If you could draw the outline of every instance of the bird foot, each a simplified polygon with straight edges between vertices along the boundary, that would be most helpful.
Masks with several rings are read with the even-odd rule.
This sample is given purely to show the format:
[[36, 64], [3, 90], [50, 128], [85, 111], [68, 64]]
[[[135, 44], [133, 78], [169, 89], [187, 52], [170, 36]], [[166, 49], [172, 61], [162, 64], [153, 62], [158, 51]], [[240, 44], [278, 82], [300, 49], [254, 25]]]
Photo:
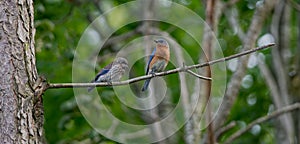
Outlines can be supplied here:
[[157, 75], [154, 73], [155, 72], [151, 73], [152, 77], [155, 77]]

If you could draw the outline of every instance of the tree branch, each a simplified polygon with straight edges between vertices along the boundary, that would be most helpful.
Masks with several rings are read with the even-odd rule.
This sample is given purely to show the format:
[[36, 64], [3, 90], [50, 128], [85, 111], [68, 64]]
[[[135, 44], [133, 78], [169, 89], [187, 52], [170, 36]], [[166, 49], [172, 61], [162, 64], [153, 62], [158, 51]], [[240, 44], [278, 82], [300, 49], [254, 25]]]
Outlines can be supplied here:
[[227, 139], [224, 143], [224, 144], [228, 144], [232, 143], [232, 141], [239, 137], [250, 129], [255, 125], [266, 121], [276, 117], [285, 113], [293, 111], [297, 109], [300, 109], [300, 103], [296, 103], [291, 105], [290, 105], [277, 110], [268, 115], [261, 117], [255, 120], [249, 124], [244, 128], [236, 132]]
[[[275, 78], [276, 78], [275, 83], [278, 89], [279, 94], [271, 95], [275, 98], [276, 96], [279, 101], [274, 105], [278, 108], [289, 105], [291, 100], [291, 96], [289, 94], [289, 87], [290, 80], [288, 76], [288, 69], [287, 64], [284, 59], [284, 55], [286, 48], [290, 49], [289, 48], [287, 44], [283, 44], [286, 42], [283, 37], [290, 37], [284, 34], [286, 32], [283, 28], [287, 23], [283, 21], [285, 21], [286, 13], [285, 15], [286, 9], [286, 5], [285, 1], [279, 1], [274, 10], [274, 13], [272, 17], [271, 30], [271, 34], [274, 36], [275, 42], [278, 45], [274, 47], [271, 52], [272, 57], [272, 62], [276, 70], [274, 70]], [[279, 122], [277, 126], [276, 124], [277, 129], [283, 129], [282, 131], [278, 131], [277, 135], [276, 133], [276, 138], [279, 143], [293, 143], [295, 134], [293, 118], [291, 114], [287, 114], [282, 117], [281, 117]]]
[[[282, 99], [282, 95], [280, 95], [280, 89], [277, 84], [276, 81], [272, 75], [271, 71], [269, 69], [265, 63], [261, 58], [259, 58], [258, 63], [259, 68], [266, 82], [266, 84], [269, 88], [273, 102], [274, 103], [276, 108], [281, 108], [289, 104], [284, 104]], [[286, 132], [290, 132], [294, 127], [293, 125], [292, 127], [292, 122], [290, 122], [291, 116], [287, 115], [282, 115], [284, 116], [279, 117], [279, 119], [282, 124], [283, 125]]]
[[242, 52], [237, 54], [211, 61], [200, 64], [193, 65], [189, 66], [181, 67], [163, 72], [157, 73], [154, 75], [146, 75], [138, 77], [123, 81], [117, 82], [107, 83], [109, 82], [93, 83], [49, 83], [47, 88], [44, 90], [48, 89], [67, 88], [72, 88], [89, 87], [93, 87], [91, 86], [97, 87], [114, 86], [125, 85], [133, 83], [139, 81], [144, 80], [158, 76], [163, 76], [181, 72], [185, 72], [187, 70], [209, 66], [219, 62], [226, 61], [239, 57], [252, 53], [259, 50], [265, 49], [271, 47], [275, 45], [276, 44], [272, 43], [267, 45], [266, 45]]
[[[219, 17], [216, 15], [218, 14], [216, 10], [217, 8], [217, 4], [220, 0], [210, 0], [206, 2], [206, 9], [205, 16], [206, 16], [205, 20], [207, 24], [204, 29], [202, 44], [203, 42], [203, 52], [205, 53], [201, 53], [202, 57], [206, 60], [204, 61], [210, 61], [212, 58], [212, 50], [214, 47], [215, 42], [213, 36], [213, 34], [218, 32], [217, 31], [216, 22]], [[205, 117], [205, 123], [207, 123], [208, 124], [207, 129], [207, 138], [205, 142], [206, 143], [210, 144], [214, 144], [215, 142], [215, 134], [214, 132], [212, 123], [210, 123], [212, 120], [212, 115], [211, 96], [211, 89], [212, 85], [211, 81], [202, 81], [199, 89], [203, 89], [202, 93], [200, 93], [200, 97], [204, 97], [204, 101], [201, 103], [206, 103], [206, 111], [203, 116]], [[203, 70], [203, 74], [207, 77], [212, 77], [211, 67], [207, 67]], [[198, 116], [201, 113], [197, 113]]]
[[[219, 129], [225, 122], [229, 115], [231, 109], [238, 96], [241, 85], [242, 78], [246, 75], [247, 65], [249, 57], [245, 56], [246, 57], [241, 57], [238, 62], [237, 70], [232, 75], [230, 80], [227, 85], [226, 91], [222, 102], [222, 105], [220, 105], [219, 109], [213, 122], [215, 130]], [[252, 19], [245, 38], [242, 42], [243, 42], [243, 48], [240, 50], [243, 51], [249, 50], [254, 47], [257, 39], [261, 31], [264, 24], [265, 19], [266, 19], [273, 8], [277, 0], [265, 0], [264, 2], [259, 5], [256, 6], [256, 9]]]

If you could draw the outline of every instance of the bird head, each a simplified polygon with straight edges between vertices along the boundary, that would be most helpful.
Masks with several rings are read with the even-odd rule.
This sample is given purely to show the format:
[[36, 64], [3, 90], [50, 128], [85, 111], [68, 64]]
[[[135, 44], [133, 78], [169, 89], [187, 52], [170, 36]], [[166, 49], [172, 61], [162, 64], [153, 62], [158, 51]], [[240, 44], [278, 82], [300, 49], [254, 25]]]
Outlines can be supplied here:
[[114, 63], [117, 64], [121, 64], [123, 67], [128, 68], [128, 62], [125, 58], [121, 57], [119, 57], [115, 59]]
[[167, 41], [163, 39], [158, 39], [153, 41], [158, 45], [156, 46], [164, 47], [168, 47], [169, 46]]

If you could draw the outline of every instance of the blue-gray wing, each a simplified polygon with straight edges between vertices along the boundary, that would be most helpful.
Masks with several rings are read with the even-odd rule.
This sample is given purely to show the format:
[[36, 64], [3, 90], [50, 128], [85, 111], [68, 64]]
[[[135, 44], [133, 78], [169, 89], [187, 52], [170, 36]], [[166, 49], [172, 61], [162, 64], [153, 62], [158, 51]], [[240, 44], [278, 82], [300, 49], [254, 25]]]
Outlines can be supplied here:
[[124, 74], [125, 72], [125, 68], [120, 65], [122, 64], [117, 64], [113, 65], [109, 72], [101, 78], [107, 81], [112, 81], [110, 82], [115, 81], [119, 81]]
[[92, 82], [96, 82], [99, 78], [99, 77], [108, 73], [112, 67], [112, 63], [111, 63], [105, 67], [97, 74], [95, 78]]
[[147, 65], [146, 74], [150, 74], [147, 72], [149, 72], [149, 68], [151, 61], [152, 61], [156, 51], [156, 49], [155, 47], [149, 58]]

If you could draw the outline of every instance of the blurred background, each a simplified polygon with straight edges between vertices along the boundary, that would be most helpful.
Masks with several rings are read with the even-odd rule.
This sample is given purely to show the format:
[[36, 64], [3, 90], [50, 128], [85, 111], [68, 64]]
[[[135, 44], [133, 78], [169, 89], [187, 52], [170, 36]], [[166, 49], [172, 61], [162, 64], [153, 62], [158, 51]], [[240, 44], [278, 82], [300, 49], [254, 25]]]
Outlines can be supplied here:
[[[224, 98], [224, 102], [220, 108], [220, 113], [215, 117], [208, 114], [207, 118], [215, 118], [216, 122], [206, 129], [198, 129], [199, 121], [197, 117], [202, 116], [201, 112], [196, 111], [188, 123], [190, 129], [185, 126], [173, 136], [160, 143], [207, 143], [226, 142], [236, 132], [244, 128], [255, 119], [268, 115], [276, 110], [300, 101], [300, 39], [299, 35], [300, 19], [300, 7], [297, 0], [211, 0], [171, 0], [186, 7], [203, 18], [214, 32], [222, 50], [226, 57], [243, 51], [270, 43], [276, 43], [275, 47], [252, 54], [238, 59], [234, 59], [226, 62], [227, 79], [223, 81], [228, 84]], [[61, 83], [72, 82], [72, 65], [76, 48], [80, 37], [92, 21], [105, 12], [129, 1], [121, 0], [36, 0], [34, 4], [35, 12], [37, 68], [40, 75], [44, 75], [50, 83]], [[81, 114], [76, 102], [72, 89], [50, 89], [45, 92], [44, 97], [45, 121], [44, 130], [48, 143], [117, 143], [102, 136], [93, 129]], [[121, 47], [135, 39], [147, 34], [156, 34], [167, 35], [180, 44], [191, 57], [194, 63], [202, 62], [208, 59], [213, 59], [209, 55], [203, 56], [203, 52], [213, 48], [210, 44], [215, 44], [207, 33], [203, 32], [203, 48], [188, 34], [180, 28], [168, 23], [153, 21], [132, 23], [114, 31], [116, 31], [104, 45], [103, 49], [91, 59], [96, 59], [96, 72], [112, 61]], [[300, 143], [300, 110], [295, 110], [290, 113], [282, 115], [261, 123], [257, 123], [246, 132], [236, 138], [232, 143]], [[97, 88], [101, 93], [101, 99], [114, 115], [124, 121], [140, 124], [150, 123], [139, 112], [125, 108], [115, 96], [111, 88]], [[177, 105], [181, 88], [178, 74], [176, 74], [164, 77], [168, 86], [168, 94], [172, 96], [168, 102], [161, 105], [158, 109], [157, 114], [162, 117], [173, 107]], [[155, 12], [151, 11], [163, 1], [141, 1], [143, 3], [138, 12], [149, 18]], [[126, 10], [123, 10], [104, 19], [111, 30], [119, 22], [128, 17]], [[135, 68], [130, 70], [130, 78], [144, 75], [145, 60], [141, 59], [134, 64]], [[130, 85], [133, 92], [139, 91], [143, 81]], [[209, 89], [204, 87], [200, 97]], [[174, 65], [170, 64], [166, 69], [174, 69]], [[150, 53], [151, 49], [146, 49], [144, 53]], [[196, 27], [195, 31], [200, 31]]]

